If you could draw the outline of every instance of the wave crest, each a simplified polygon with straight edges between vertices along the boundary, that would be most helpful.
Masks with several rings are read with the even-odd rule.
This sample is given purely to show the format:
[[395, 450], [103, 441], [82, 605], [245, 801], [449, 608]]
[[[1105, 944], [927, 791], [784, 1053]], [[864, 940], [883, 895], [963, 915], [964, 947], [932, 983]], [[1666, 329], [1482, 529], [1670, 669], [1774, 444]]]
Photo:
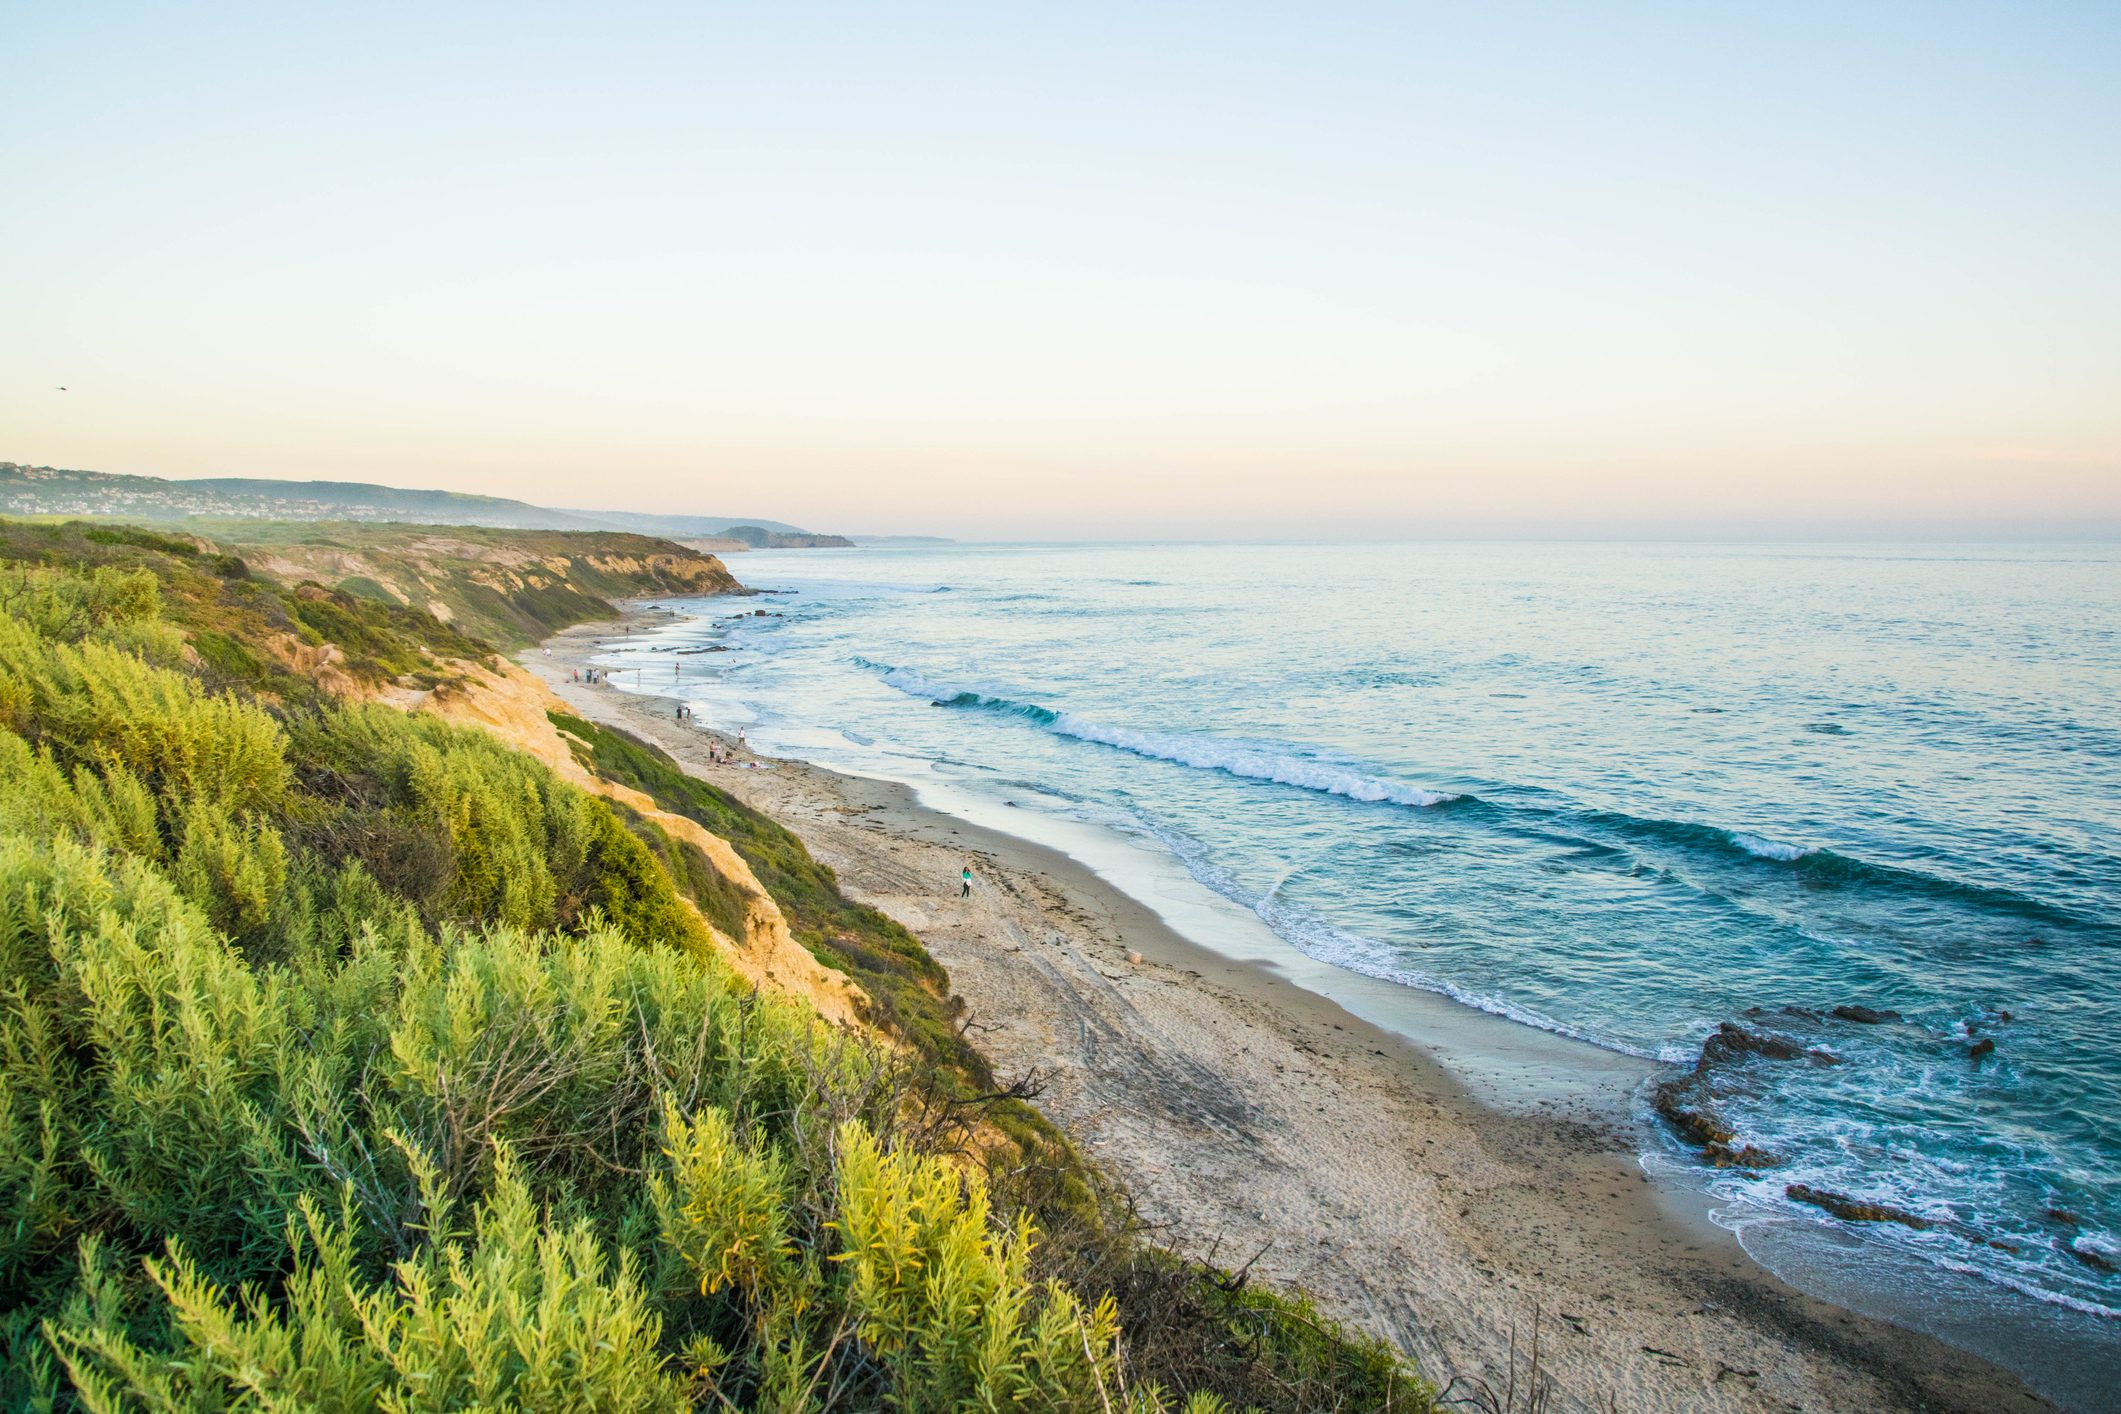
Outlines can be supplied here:
[[1050, 725], [1059, 734], [1198, 769], [1219, 771], [1235, 776], [1268, 781], [1367, 802], [1385, 802], [1425, 809], [1460, 799], [1458, 795], [1419, 788], [1308, 757], [1281, 753], [1265, 746], [1190, 734], [1141, 731], [1104, 724], [1072, 713], [1061, 713]]
[[998, 694], [938, 681], [912, 669], [887, 665], [858, 657], [853, 662], [879, 674], [886, 685], [940, 707], [976, 710], [1017, 717], [1060, 735], [1192, 768], [1280, 784], [1365, 802], [1391, 803], [1412, 808], [1426, 808], [1461, 800], [1460, 795], [1421, 788], [1261, 742], [1248, 742], [1195, 734], [1146, 731], [1117, 726]]
[[1744, 852], [1760, 858], [1784, 862], [1793, 862], [1813, 855], [1818, 852], [1815, 847], [1796, 846], [1740, 832], [1730, 832], [1729, 837], [1730, 842]]

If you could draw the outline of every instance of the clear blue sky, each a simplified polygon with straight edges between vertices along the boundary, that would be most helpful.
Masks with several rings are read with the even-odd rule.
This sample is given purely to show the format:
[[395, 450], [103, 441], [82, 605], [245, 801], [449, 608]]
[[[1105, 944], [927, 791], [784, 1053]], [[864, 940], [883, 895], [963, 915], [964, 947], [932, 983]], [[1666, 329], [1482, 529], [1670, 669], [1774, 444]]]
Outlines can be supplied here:
[[335, 477], [512, 494], [547, 503], [766, 514], [829, 528], [983, 534], [2036, 529], [2121, 526], [2121, 5], [469, 6], [8, 5], [0, 17], [7, 95], [0, 111], [0, 458], [152, 474]]

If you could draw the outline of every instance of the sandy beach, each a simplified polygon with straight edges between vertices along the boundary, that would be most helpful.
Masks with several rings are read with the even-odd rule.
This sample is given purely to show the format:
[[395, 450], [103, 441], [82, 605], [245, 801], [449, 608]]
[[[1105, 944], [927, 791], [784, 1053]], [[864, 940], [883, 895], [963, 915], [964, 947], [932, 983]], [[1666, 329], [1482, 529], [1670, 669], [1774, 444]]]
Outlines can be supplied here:
[[[1564, 1084], [1541, 1103], [1498, 1108], [1401, 1026], [1390, 1031], [1260, 965], [1202, 948], [1071, 856], [922, 807], [908, 788], [782, 761], [754, 770], [709, 764], [709, 735], [680, 723], [663, 699], [568, 681], [616, 624], [574, 628], [520, 659], [578, 712], [654, 741], [691, 770], [795, 830], [852, 894], [903, 921], [948, 968], [1000, 1076], [1039, 1075], [1042, 1110], [1128, 1186], [1171, 1245], [1312, 1292], [1326, 1310], [1399, 1343], [1434, 1381], [1506, 1382], [1515, 1338], [1520, 1409], [1534, 1327], [1554, 1410], [2030, 1410], [2050, 1407], [2009, 1374], [1937, 1340], [1805, 1296], [1750, 1260], [1731, 1237], [1643, 1174], [1624, 1098], [1643, 1064], [1609, 1056], [1575, 1094]], [[1528, 1063], [1566, 1069], [1563, 1051], [1526, 1038]], [[1424, 996], [1407, 1004], [1447, 1027], [1452, 1004]], [[960, 901], [957, 871], [969, 862], [978, 886]]]

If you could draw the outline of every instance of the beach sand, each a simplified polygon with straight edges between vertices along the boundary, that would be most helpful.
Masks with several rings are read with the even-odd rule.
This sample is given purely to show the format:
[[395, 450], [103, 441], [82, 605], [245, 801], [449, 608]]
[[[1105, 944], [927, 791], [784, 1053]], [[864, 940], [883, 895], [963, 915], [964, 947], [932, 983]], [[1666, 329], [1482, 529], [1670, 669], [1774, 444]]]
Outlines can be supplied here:
[[[1042, 1110], [1129, 1188], [1168, 1245], [1311, 1293], [1325, 1311], [1399, 1343], [1440, 1386], [1456, 1376], [1504, 1387], [1514, 1338], [1520, 1410], [1536, 1316], [1541, 1374], [1554, 1384], [1550, 1410], [2025, 1410], [2050, 1408], [2008, 1373], [1930, 1337], [1808, 1297], [1757, 1265], [1689, 1199], [1648, 1181], [1624, 1100], [1644, 1065], [1596, 1052], [1582, 1086], [1570, 1088], [1568, 1042], [1525, 1037], [1526, 1061], [1560, 1077], [1548, 1099], [1500, 1107], [1435, 1058], [1416, 1027], [1381, 1028], [1260, 964], [1200, 947], [1084, 865], [1057, 851], [923, 807], [908, 788], [783, 761], [756, 771], [709, 764], [709, 734], [678, 723], [667, 700], [567, 681], [617, 625], [571, 629], [520, 660], [585, 716], [653, 740], [689, 768], [795, 831], [853, 895], [908, 925], [946, 967], [969, 1008], [976, 1040], [1005, 1081], [1037, 1072]], [[1388, 987], [1415, 1016], [1451, 1027], [1455, 1004]], [[978, 880], [971, 899], [958, 899], [958, 870], [969, 862]]]

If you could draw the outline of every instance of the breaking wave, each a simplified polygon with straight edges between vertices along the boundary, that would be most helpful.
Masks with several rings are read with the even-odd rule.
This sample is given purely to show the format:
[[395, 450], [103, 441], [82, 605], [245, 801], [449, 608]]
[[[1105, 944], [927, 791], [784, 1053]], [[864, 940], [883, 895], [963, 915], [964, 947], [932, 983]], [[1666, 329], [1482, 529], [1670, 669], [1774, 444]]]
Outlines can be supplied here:
[[1108, 724], [1073, 712], [1063, 712], [996, 693], [940, 682], [914, 670], [856, 657], [856, 665], [878, 673], [888, 686], [941, 707], [980, 711], [1022, 719], [1060, 735], [1196, 769], [1280, 784], [1365, 802], [1382, 802], [1423, 809], [1463, 799], [1459, 794], [1435, 791], [1365, 773], [1352, 767], [1306, 755], [1286, 744], [1226, 739], [1198, 734], [1141, 730]]
[[1235, 776], [1268, 781], [1367, 802], [1387, 802], [1415, 808], [1428, 808], [1462, 799], [1458, 794], [1434, 791], [1367, 774], [1329, 762], [1280, 750], [1266, 743], [1248, 743], [1194, 734], [1144, 731], [1114, 726], [1065, 712], [1050, 723], [1055, 733], [1202, 770], [1220, 771]]
[[1865, 887], [1952, 902], [2059, 926], [2085, 922], [2067, 910], [2015, 890], [1964, 880], [1899, 864], [1879, 862], [1721, 826], [1524, 801], [1504, 786], [1492, 798], [1433, 790], [1362, 770], [1359, 766], [1320, 758], [1290, 744], [1126, 727], [1016, 698], [999, 691], [968, 687], [932, 678], [918, 671], [857, 657], [854, 662], [897, 690], [942, 707], [1017, 718], [1055, 734], [1121, 750], [1146, 758], [1358, 800], [1422, 809], [1449, 805], [1582, 838], [1641, 844], [1788, 868], [1810, 887]]
[[1793, 862], [1817, 853], [1815, 848], [1792, 845], [1740, 832], [1730, 832], [1729, 841], [1744, 852], [1759, 858], [1784, 862]]

